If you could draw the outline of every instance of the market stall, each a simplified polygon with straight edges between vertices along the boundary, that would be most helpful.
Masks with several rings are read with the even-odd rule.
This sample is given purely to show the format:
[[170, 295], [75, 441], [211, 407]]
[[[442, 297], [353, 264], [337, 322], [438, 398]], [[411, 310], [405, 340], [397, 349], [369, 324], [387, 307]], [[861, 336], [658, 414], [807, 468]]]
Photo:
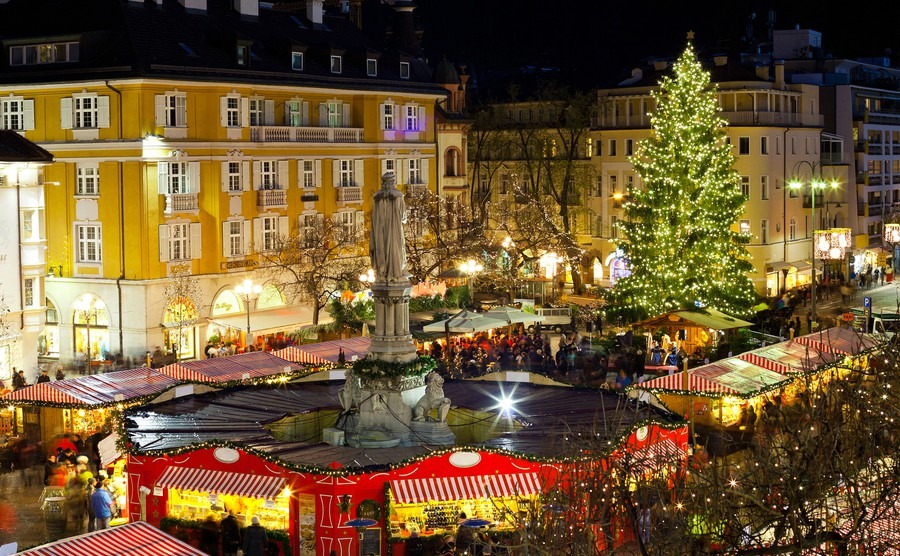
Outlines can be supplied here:
[[242, 381], [256, 381], [290, 377], [308, 371], [305, 367], [264, 351], [257, 351], [247, 353], [207, 359], [175, 363], [159, 368], [160, 372], [180, 381], [219, 384]]
[[697, 350], [708, 354], [720, 341], [719, 334], [745, 327], [753, 326], [753, 323], [733, 317], [711, 308], [671, 311], [631, 325], [633, 329], [647, 331], [647, 345], [645, 351], [649, 363], [652, 352], [654, 338], [661, 338], [660, 346], [666, 353], [672, 349], [681, 350], [692, 356]]
[[299, 363], [328, 364], [339, 364], [341, 351], [343, 353], [344, 361], [348, 362], [365, 357], [371, 344], [371, 337], [360, 336], [336, 340], [291, 346], [272, 353], [285, 359]]
[[135, 554], [136, 547], [140, 547], [140, 554], [159, 556], [204, 556], [206, 553], [165, 533], [159, 529], [143, 521], [137, 521], [131, 523], [62, 540], [34, 547], [17, 554], [21, 556], [57, 556], [63, 554], [67, 556], [123, 556]]

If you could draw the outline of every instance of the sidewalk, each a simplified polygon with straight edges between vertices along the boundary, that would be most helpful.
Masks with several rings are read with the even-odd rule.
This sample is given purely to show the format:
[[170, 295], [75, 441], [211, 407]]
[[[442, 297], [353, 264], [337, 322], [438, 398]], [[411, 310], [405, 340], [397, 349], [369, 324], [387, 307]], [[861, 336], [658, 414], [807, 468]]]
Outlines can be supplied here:
[[[18, 542], [18, 551], [55, 540], [47, 534], [42, 513], [38, 502], [43, 489], [43, 470], [39, 466], [31, 469], [33, 480], [31, 486], [25, 486], [22, 475], [19, 471], [8, 472], [0, 474], [0, 545], [9, 543]], [[64, 536], [70, 536], [75, 534], [71, 522]]]

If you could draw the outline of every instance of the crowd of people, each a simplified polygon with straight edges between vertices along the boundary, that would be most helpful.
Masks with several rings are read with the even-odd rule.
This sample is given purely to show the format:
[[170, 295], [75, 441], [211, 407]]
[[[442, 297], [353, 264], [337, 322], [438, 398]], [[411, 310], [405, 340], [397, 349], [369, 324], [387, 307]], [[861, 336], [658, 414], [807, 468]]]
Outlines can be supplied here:
[[235, 556], [241, 551], [244, 556], [266, 556], [273, 552], [278, 553], [277, 548], [272, 548], [265, 530], [261, 525], [258, 517], [252, 516], [250, 525], [242, 532], [237, 519], [230, 510], [219, 521], [213, 513], [209, 514], [201, 525], [199, 532], [199, 549], [211, 556]]

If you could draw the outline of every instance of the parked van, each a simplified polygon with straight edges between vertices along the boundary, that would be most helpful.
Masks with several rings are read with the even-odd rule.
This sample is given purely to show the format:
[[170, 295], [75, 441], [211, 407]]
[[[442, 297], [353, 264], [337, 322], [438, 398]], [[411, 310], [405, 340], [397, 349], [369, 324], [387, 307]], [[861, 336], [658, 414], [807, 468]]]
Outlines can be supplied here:
[[865, 318], [865, 308], [861, 307], [855, 307], [850, 309], [850, 313], [854, 315], [853, 328], [859, 331], [864, 331], [877, 336], [881, 336], [889, 339], [893, 337], [895, 333], [900, 332], [900, 313], [884, 308], [875, 308], [871, 309], [868, 325], [866, 327]]
[[[575, 329], [571, 308], [567, 306], [565, 307], [538, 307], [534, 309], [536, 313], [544, 317], [544, 319], [541, 323], [541, 327], [552, 331], [558, 333]], [[534, 324], [528, 327], [529, 331], [534, 330]]]

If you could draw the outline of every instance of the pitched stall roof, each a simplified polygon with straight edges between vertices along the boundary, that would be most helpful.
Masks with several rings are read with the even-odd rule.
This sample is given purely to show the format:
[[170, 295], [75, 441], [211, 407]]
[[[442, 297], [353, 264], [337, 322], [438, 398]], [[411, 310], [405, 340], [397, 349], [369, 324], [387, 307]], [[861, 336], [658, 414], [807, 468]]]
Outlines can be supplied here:
[[355, 355], [360, 360], [367, 355], [371, 342], [371, 337], [354, 337], [343, 339], [293, 346], [272, 352], [276, 355], [288, 360], [300, 363], [313, 363], [317, 364], [330, 363], [338, 363], [340, 350], [344, 351], [345, 361], [350, 362]]
[[[344, 385], [340, 380], [327, 383], [290, 383], [278, 388], [260, 388], [238, 387], [225, 391], [172, 400], [164, 403], [127, 412], [127, 435], [138, 451], [167, 451], [214, 441], [240, 444], [291, 464], [325, 469], [335, 461], [346, 468], [381, 469], [432, 452], [428, 446], [384, 448], [356, 448], [319, 443], [317, 438], [304, 442], [285, 442], [276, 440], [269, 431], [273, 423], [289, 415], [300, 415], [321, 410], [339, 410], [338, 391]], [[520, 424], [520, 428], [472, 446], [507, 450], [531, 456], [550, 458], [567, 454], [561, 440], [575, 430], [593, 430], [596, 423], [603, 418], [608, 424], [604, 429], [610, 440], [617, 444], [639, 423], [649, 419], [674, 423], [680, 422], [680, 418], [662, 410], [647, 406], [637, 407], [622, 396], [598, 390], [520, 384], [512, 386], [503, 383], [454, 381], [449, 379], [444, 385], [445, 395], [451, 399], [455, 408], [499, 414], [500, 399], [511, 398], [513, 405], [507, 418]]]
[[792, 380], [784, 375], [753, 364], [738, 357], [732, 357], [688, 370], [688, 384], [685, 390], [683, 371], [657, 378], [635, 385], [633, 388], [655, 392], [678, 393], [695, 393], [699, 392], [709, 395], [727, 395], [741, 397], [751, 397]]
[[303, 367], [285, 359], [264, 351], [258, 351], [235, 355], [176, 363], [161, 367], [159, 371], [178, 380], [185, 381], [211, 383], [223, 383], [248, 379], [256, 379], [269, 376], [286, 375], [302, 371]]
[[22, 556], [130, 556], [136, 554], [144, 554], [156, 556], [203, 556], [205, 553], [165, 533], [159, 529], [143, 521], [135, 521], [111, 528], [93, 532], [39, 546], [17, 553]]
[[869, 334], [863, 334], [845, 327], [836, 327], [795, 338], [797, 342], [824, 353], [830, 353], [842, 355], [857, 355], [870, 350], [877, 346], [877, 341]]
[[34, 143], [23, 137], [17, 132], [9, 130], [0, 130], [0, 162], [29, 162], [52, 163], [54, 159], [52, 154]]
[[690, 322], [697, 326], [719, 330], [725, 330], [753, 326], [753, 323], [733, 317], [711, 308], [693, 310], [681, 310], [664, 313], [635, 324], [634, 328], [647, 328], [669, 326], [682, 320]]
[[29, 403], [49, 403], [77, 407], [100, 406], [128, 401], [161, 393], [179, 384], [178, 380], [157, 370], [146, 368], [138, 368], [35, 384], [6, 394], [2, 398], [25, 406]]
[[741, 354], [740, 358], [753, 364], [785, 375], [791, 375], [802, 374], [815, 371], [834, 362], [838, 358], [832, 353], [822, 351], [795, 340], [776, 343]]

